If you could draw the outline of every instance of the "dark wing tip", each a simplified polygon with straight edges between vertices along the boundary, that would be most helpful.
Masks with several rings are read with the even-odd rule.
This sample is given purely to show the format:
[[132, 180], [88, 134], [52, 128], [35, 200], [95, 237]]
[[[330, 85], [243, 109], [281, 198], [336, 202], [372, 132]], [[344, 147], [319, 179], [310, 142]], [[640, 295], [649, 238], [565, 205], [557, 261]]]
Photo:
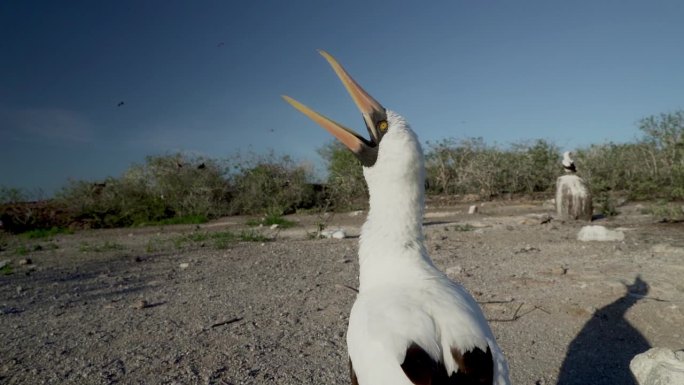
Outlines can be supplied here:
[[446, 384], [446, 382], [437, 381], [438, 377], [446, 378], [446, 371], [442, 362], [437, 362], [422, 348], [418, 344], [412, 343], [407, 350], [404, 361], [401, 365], [402, 369], [411, 382], [417, 385]]
[[458, 364], [459, 368], [457, 372], [452, 375], [450, 379], [454, 379], [453, 384], [489, 385], [493, 384], [493, 367], [494, 365], [491, 350], [488, 346], [486, 352], [477, 347], [462, 354], [457, 348], [451, 348], [452, 355], [454, 359]]

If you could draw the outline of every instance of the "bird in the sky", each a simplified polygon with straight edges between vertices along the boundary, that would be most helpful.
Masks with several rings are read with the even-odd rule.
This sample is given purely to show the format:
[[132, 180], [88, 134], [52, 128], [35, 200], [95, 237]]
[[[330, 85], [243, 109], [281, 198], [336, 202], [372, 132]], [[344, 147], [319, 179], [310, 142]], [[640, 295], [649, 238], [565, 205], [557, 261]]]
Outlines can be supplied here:
[[125, 102], [121, 101], [117, 104], [117, 107], [120, 107], [124, 105], [124, 103]]
[[370, 208], [361, 233], [359, 251], [360, 276], [358, 294], [350, 315], [347, 336], [351, 381], [355, 385], [409, 385], [470, 384], [509, 385], [507, 363], [478, 304], [462, 286], [450, 279], [434, 265], [426, 250], [422, 226], [424, 203], [424, 157], [418, 138], [404, 118], [381, 105], [355, 82], [337, 61], [326, 52], [320, 51], [339, 77], [361, 112], [370, 136], [369, 140], [287, 96], [283, 96], [286, 101], [327, 130], [355, 154], [361, 162], [370, 197]]
[[563, 153], [563, 157], [562, 164], [566, 173], [574, 173], [577, 171], [574, 162], [571, 157], [571, 155], [572, 155], [570, 151], [567, 151]]

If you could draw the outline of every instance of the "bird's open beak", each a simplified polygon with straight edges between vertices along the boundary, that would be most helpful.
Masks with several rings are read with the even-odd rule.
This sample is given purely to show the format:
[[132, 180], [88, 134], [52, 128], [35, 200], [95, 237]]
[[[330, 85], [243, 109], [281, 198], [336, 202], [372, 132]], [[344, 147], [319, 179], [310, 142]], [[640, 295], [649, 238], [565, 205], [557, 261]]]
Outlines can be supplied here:
[[387, 118], [385, 109], [361, 87], [331, 55], [319, 49], [320, 54], [327, 60], [340, 79], [361, 112], [370, 136], [370, 141], [364, 138], [354, 131], [316, 112], [299, 102], [283, 94], [284, 99], [294, 107], [327, 130], [355, 154], [361, 161], [363, 165], [369, 167], [373, 165], [377, 158], [377, 147], [387, 128]]

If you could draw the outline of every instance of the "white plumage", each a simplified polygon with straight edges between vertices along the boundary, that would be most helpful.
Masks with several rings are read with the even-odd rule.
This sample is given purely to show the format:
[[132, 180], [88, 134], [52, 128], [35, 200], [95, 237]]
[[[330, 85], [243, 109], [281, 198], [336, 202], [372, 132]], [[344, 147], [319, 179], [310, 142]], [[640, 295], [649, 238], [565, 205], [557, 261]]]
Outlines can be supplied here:
[[563, 157], [562, 164], [564, 168], [567, 173], [575, 173], [576, 171], [576, 167], [572, 158], [571, 157], [571, 151], [567, 151], [563, 153]]
[[[359, 146], [375, 146], [375, 158], [366, 156], [369, 150], [359, 150], [354, 141], [350, 146], [343, 130], [361, 140], [357, 134], [329, 120], [321, 121], [319, 115], [291, 99], [285, 98], [297, 108], [324, 126], [356, 153], [366, 152], [362, 160], [370, 197], [370, 210], [362, 229], [359, 252], [360, 276], [359, 292], [351, 312], [347, 336], [348, 350], [352, 367], [352, 383], [363, 385], [462, 384], [509, 384], [507, 363], [476, 301], [460, 286], [435, 267], [425, 248], [422, 226], [424, 203], [424, 157], [417, 137], [402, 116], [383, 108], [373, 100], [372, 112], [355, 98], [367, 122], [371, 140]], [[334, 59], [325, 54], [353, 97], [360, 85], [345, 79], [346, 71], [341, 75]], [[374, 125], [383, 127], [381, 135]], [[376, 122], [368, 116], [375, 116]]]

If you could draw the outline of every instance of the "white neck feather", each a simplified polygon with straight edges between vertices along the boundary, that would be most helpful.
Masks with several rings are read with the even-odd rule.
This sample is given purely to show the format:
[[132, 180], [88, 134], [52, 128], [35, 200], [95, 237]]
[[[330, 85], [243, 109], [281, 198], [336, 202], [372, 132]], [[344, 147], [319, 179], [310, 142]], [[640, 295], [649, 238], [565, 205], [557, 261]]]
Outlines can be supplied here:
[[389, 129], [382, 139], [376, 164], [372, 167], [363, 169], [370, 196], [370, 207], [367, 219], [362, 229], [359, 253], [360, 269], [360, 292], [373, 286], [412, 280], [422, 274], [434, 274], [434, 268], [425, 250], [422, 224], [424, 205], [424, 183], [425, 175], [423, 154], [418, 139], [403, 118], [388, 110]]

